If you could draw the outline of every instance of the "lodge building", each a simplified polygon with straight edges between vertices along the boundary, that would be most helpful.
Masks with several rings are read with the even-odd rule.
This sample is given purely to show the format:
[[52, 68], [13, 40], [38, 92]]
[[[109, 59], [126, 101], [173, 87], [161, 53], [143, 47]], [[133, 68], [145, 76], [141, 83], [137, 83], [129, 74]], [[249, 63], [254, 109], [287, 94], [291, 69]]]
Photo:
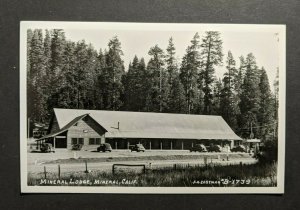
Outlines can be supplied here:
[[137, 143], [142, 143], [147, 150], [155, 150], [159, 149], [166, 150], [179, 150], [188, 149], [195, 144], [201, 143], [205, 145], [216, 144], [223, 146], [228, 145], [232, 148], [237, 143], [243, 139], [237, 136], [221, 116], [203, 115], [172, 114], [164, 113], [136, 112], [114, 111], [92, 110], [66, 109], [62, 109], [54, 108], [54, 114], [49, 125], [48, 134], [37, 140], [37, 146], [44, 142], [51, 143], [54, 148], [59, 148], [72, 149], [72, 144], [83, 144], [82, 150], [94, 150], [102, 143], [110, 143], [113, 149], [129, 149], [129, 146]]

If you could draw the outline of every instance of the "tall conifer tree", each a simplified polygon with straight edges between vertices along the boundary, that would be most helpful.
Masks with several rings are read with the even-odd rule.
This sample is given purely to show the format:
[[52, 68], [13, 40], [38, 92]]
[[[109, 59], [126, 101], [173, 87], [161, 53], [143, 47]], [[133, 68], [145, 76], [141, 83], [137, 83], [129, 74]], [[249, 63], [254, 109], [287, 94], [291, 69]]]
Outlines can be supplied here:
[[[245, 62], [246, 70], [242, 87], [242, 93], [240, 98], [241, 100], [239, 105], [241, 113], [241, 122], [240, 127], [246, 131], [243, 135], [248, 138], [251, 137], [255, 137], [259, 134], [257, 116], [260, 106], [260, 92], [259, 87], [260, 77], [258, 69], [254, 55], [252, 53], [248, 54]], [[255, 127], [255, 129], [252, 128]]]
[[123, 54], [121, 47], [121, 43], [117, 37], [114, 37], [109, 41], [108, 46], [109, 48], [106, 57], [106, 68], [102, 72], [99, 83], [101, 87], [103, 99], [103, 108], [110, 110], [119, 110], [122, 105], [121, 97], [123, 93], [123, 89], [122, 78], [125, 72], [124, 70], [123, 61], [121, 57]]
[[274, 130], [274, 105], [274, 101], [272, 100], [272, 96], [269, 83], [268, 77], [264, 67], [262, 67], [261, 72], [259, 84], [260, 96], [260, 106], [258, 114], [258, 120], [260, 128], [260, 137], [262, 140], [266, 140], [269, 134], [270, 136]]
[[223, 56], [222, 49], [222, 41], [220, 35], [220, 33], [216, 31], [208, 31], [202, 40], [201, 49], [201, 72], [200, 77], [202, 81], [203, 79], [203, 85], [202, 89], [204, 93], [204, 111], [203, 109], [204, 114], [211, 114], [212, 106], [212, 85], [214, 81], [215, 66], [221, 65], [222, 63]]
[[238, 106], [239, 98], [238, 94], [236, 90], [237, 82], [239, 82], [237, 78], [238, 78], [238, 71], [236, 68], [236, 63], [231, 52], [229, 50], [226, 62], [227, 63], [226, 67], [227, 71], [224, 75], [223, 80], [223, 86], [224, 86], [221, 92], [221, 100], [220, 113], [224, 119], [231, 127], [234, 131], [237, 127], [237, 120], [239, 113], [239, 108]]
[[148, 63], [147, 68], [148, 73], [151, 75], [151, 79], [152, 83], [151, 88], [151, 100], [150, 104], [151, 104], [150, 109], [151, 111], [162, 112], [167, 109], [167, 98], [169, 90], [168, 82], [167, 77], [167, 73], [164, 67], [164, 53], [162, 49], [156, 45], [150, 49], [148, 53], [151, 57]]
[[[195, 112], [203, 107], [199, 107], [201, 103], [200, 102], [201, 98], [200, 97], [200, 93], [198, 89], [199, 83], [198, 83], [200, 67], [200, 59], [199, 55], [200, 41], [200, 37], [198, 33], [196, 33], [191, 41], [191, 45], [187, 47], [186, 53], [183, 58], [180, 70], [180, 79], [183, 85], [185, 93], [186, 103], [186, 113], [197, 113]], [[200, 85], [201, 87], [201, 82]]]

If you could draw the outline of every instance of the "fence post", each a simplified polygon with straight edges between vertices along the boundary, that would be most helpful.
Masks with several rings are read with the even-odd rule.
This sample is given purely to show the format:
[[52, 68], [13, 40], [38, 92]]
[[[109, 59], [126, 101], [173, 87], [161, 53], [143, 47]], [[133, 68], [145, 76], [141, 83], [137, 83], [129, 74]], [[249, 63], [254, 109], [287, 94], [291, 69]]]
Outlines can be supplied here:
[[47, 174], [46, 170], [46, 166], [44, 166], [44, 173], [45, 179], [47, 179], [47, 175], [45, 174]]
[[144, 164], [143, 171], [145, 175], [146, 172], [146, 168]]
[[176, 164], [174, 164], [174, 170], [176, 170]]
[[114, 176], [114, 163], [112, 166], [112, 173]]
[[87, 162], [85, 159], [85, 169], [86, 167], [85, 173], [90, 173], [88, 171]]
[[61, 170], [60, 169], [60, 165], [58, 165], [58, 177], [60, 180], [60, 176]]

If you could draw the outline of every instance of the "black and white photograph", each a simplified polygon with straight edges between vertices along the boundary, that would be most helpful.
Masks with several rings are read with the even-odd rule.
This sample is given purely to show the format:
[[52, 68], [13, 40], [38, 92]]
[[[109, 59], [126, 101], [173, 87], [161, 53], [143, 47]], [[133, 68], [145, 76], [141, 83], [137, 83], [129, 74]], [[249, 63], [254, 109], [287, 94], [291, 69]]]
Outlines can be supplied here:
[[263, 193], [284, 194], [285, 143], [286, 41], [285, 25], [249, 24], [128, 23], [112, 22], [75, 22], [21, 21], [20, 26], [20, 123], [21, 193], [205, 193]]

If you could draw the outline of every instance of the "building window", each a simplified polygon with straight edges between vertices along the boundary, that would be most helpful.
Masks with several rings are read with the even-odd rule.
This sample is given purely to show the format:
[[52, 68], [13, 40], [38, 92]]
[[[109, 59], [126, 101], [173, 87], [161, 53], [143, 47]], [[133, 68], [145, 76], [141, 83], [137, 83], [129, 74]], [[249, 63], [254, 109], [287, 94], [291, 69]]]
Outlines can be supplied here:
[[77, 138], [72, 138], [71, 143], [72, 145], [77, 144]]
[[100, 143], [100, 138], [90, 138], [89, 141], [89, 145], [99, 145]]
[[94, 145], [95, 138], [94, 140], [94, 138], [90, 138], [89, 141], [89, 145]]
[[77, 144], [84, 144], [84, 142], [83, 138], [72, 138], [71, 140], [71, 144], [74, 144], [72, 145]]

